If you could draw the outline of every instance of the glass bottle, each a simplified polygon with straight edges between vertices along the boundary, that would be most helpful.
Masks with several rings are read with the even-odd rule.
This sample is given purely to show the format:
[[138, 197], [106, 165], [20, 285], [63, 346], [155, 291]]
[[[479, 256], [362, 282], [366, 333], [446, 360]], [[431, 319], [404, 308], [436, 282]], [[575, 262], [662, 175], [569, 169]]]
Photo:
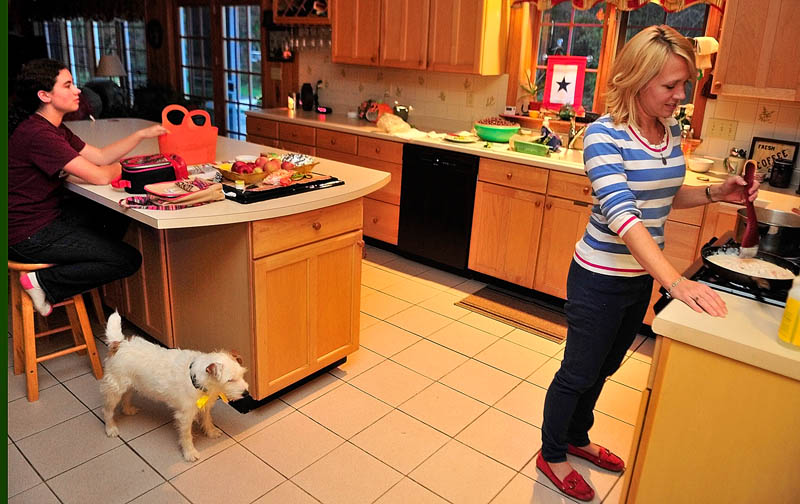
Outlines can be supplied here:
[[691, 141], [693, 136], [691, 128], [688, 124], [683, 126], [681, 133], [681, 149], [685, 158], [689, 157], [692, 151]]

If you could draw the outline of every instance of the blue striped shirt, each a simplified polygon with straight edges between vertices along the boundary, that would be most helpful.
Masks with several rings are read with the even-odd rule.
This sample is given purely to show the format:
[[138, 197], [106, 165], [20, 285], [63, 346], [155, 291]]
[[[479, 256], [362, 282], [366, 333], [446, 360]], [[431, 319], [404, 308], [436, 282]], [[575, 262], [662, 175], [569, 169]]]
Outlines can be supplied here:
[[584, 141], [584, 167], [592, 185], [594, 207], [584, 235], [576, 245], [574, 258], [578, 264], [593, 272], [615, 276], [639, 276], [647, 273], [631, 254], [621, 237], [638, 222], [642, 222], [660, 248], [664, 247], [664, 225], [670, 210], [674, 196], [682, 185], [685, 173], [685, 162], [680, 146], [680, 129], [675, 119], [671, 118], [665, 121], [669, 133], [659, 146], [653, 146], [632, 126], [614, 124], [610, 116], [604, 115], [587, 128]]

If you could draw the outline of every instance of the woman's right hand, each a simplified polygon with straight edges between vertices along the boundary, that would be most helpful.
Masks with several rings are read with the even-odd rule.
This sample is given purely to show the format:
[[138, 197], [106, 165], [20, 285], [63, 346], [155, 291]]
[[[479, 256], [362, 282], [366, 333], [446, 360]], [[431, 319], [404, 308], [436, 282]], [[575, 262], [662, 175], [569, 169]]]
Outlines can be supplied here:
[[727, 316], [727, 307], [716, 291], [715, 291], [708, 286], [691, 280], [686, 279], [677, 283], [673, 288], [670, 294], [672, 298], [679, 299], [695, 311], [699, 313], [705, 312], [712, 316], [723, 317]]

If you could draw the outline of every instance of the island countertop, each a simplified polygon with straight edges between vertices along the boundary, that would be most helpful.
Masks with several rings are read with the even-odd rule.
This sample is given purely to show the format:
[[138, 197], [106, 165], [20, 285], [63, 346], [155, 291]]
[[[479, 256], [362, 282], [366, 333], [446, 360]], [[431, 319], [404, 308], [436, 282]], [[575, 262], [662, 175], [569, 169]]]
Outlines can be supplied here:
[[747, 364], [800, 381], [800, 348], [785, 344], [778, 339], [777, 335], [783, 312], [783, 308], [770, 305], [727, 293], [716, 291], [727, 305], [728, 313], [725, 318], [713, 317], [704, 313], [697, 313], [680, 301], [673, 300], [654, 319], [652, 326], [654, 332], [665, 337]]
[[[334, 205], [362, 197], [381, 188], [389, 182], [390, 177], [388, 173], [329, 160], [320, 159], [320, 163], [314, 170], [346, 181], [344, 185], [244, 205], [228, 199], [201, 206], [172, 211], [157, 210], [125, 209], [119, 206], [119, 200], [132, 195], [108, 185], [101, 186], [88, 184], [72, 176], [66, 181], [69, 190], [123, 213], [138, 221], [158, 229], [173, 229], [238, 223], [291, 215]], [[75, 134], [88, 143], [96, 147], [102, 147], [155, 123], [145, 120], [144, 119], [105, 119], [94, 121], [74, 121], [65, 123]], [[264, 146], [219, 136], [217, 140], [216, 159], [221, 160], [231, 160], [237, 155], [256, 155], [264, 151]], [[149, 154], [160, 152], [156, 138], [144, 140], [126, 156]]]

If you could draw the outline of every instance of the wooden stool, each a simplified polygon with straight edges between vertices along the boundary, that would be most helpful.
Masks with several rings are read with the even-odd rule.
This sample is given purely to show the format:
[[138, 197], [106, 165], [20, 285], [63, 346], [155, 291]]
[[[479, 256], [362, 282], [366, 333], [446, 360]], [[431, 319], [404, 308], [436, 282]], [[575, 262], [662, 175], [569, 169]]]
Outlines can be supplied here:
[[[30, 264], [14, 262], [9, 260], [8, 265], [11, 286], [13, 354], [15, 375], [21, 374], [24, 367], [27, 385], [27, 397], [30, 402], [37, 401], [39, 396], [37, 363], [75, 352], [88, 352], [93, 373], [97, 379], [102, 378], [103, 372], [82, 295], [78, 294], [67, 300], [53, 305], [53, 308], [64, 305], [71, 324], [35, 333], [33, 303], [19, 282], [20, 274], [50, 268], [53, 264]], [[75, 346], [41, 356], [36, 355], [36, 338], [60, 332], [72, 330]], [[102, 308], [99, 304], [99, 296], [95, 289], [92, 294], [95, 308]], [[102, 318], [102, 310], [98, 314]]]

